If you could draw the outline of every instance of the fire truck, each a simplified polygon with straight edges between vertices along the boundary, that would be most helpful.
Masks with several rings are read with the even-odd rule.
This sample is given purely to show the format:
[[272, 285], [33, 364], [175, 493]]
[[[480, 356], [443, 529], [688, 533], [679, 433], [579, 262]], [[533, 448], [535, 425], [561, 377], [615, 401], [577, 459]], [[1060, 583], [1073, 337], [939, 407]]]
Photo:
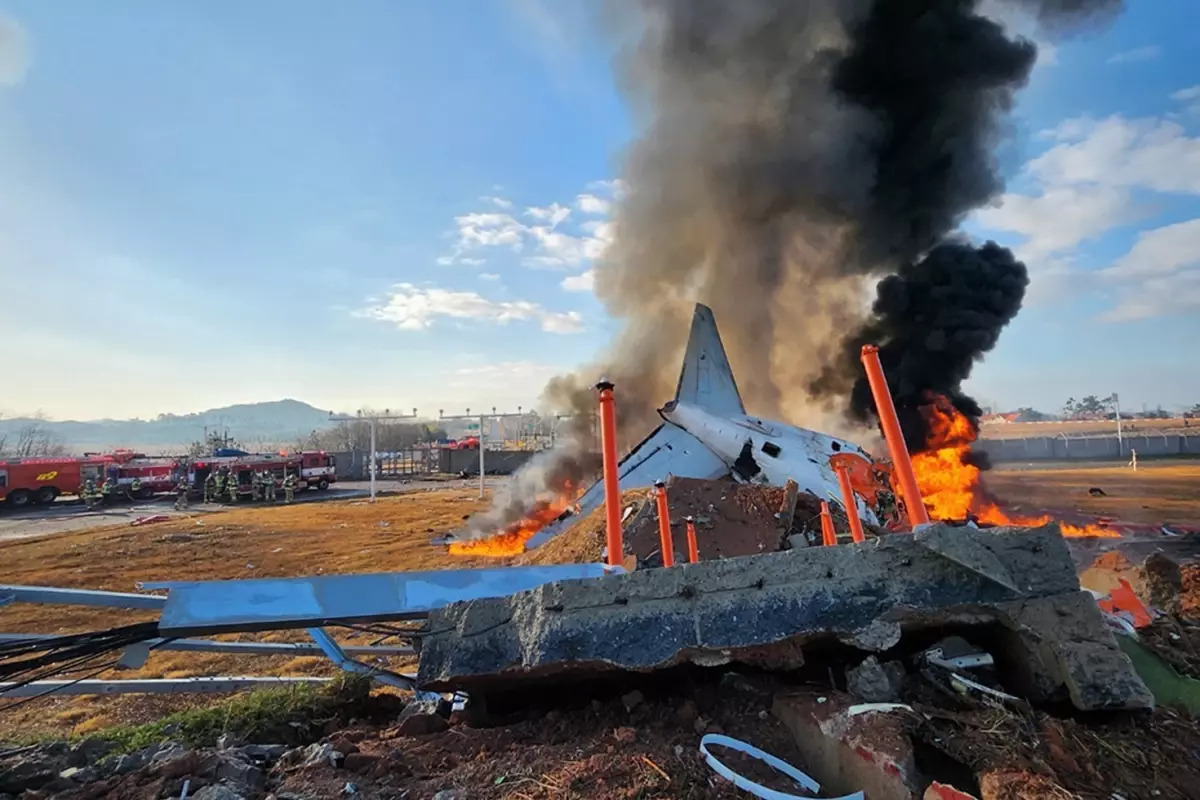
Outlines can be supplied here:
[[167, 457], [153, 458], [128, 450], [116, 450], [111, 454], [101, 457], [109, 462], [105, 468], [105, 478], [113, 477], [118, 484], [120, 495], [133, 497], [132, 485], [136, 479], [139, 487], [136, 499], [146, 499], [156, 494], [168, 492], [175, 488], [179, 469], [179, 460]]
[[248, 492], [256, 475], [267, 472], [273, 476], [279, 488], [287, 475], [294, 475], [300, 480], [296, 488], [326, 490], [336, 479], [336, 465], [334, 457], [323, 451], [312, 451], [285, 455], [258, 454], [226, 455], [199, 458], [189, 464], [182, 464], [177, 474], [182, 475], [186, 469], [187, 480], [193, 494], [202, 494], [205, 481], [211, 475], [224, 469], [237, 477], [238, 485]]
[[111, 461], [104, 457], [87, 457], [83, 458], [32, 458], [0, 460], [0, 500], [6, 501], [10, 506], [23, 507], [36, 503], [50, 504], [60, 495], [77, 494], [84, 481], [93, 480], [98, 487], [105, 478], [105, 468]]

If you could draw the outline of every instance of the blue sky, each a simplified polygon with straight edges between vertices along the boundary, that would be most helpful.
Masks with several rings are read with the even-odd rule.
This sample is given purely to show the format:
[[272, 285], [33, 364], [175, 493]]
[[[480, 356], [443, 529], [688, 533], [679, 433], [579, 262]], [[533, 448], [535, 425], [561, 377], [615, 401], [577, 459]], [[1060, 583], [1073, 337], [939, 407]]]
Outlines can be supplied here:
[[[616, 327], [587, 289], [590, 263], [606, 244], [620, 154], [635, 132], [611, 74], [610, 55], [582, 0], [358, 0], [333, 6], [316, 0], [59, 2], [0, 0], [0, 332], [6, 357], [0, 410], [79, 418], [145, 416], [290, 396], [324, 407], [446, 408], [533, 405], [546, 378], [599, 353]], [[1117, 391], [1129, 405], [1200, 403], [1196, 350], [1200, 319], [1200, 59], [1200, 4], [1181, 0], [1138, 3], [1101, 34], [1057, 44], [1040, 65], [1013, 118], [1013, 137], [998, 151], [1012, 194], [971, 220], [968, 229], [1015, 247], [1034, 273], [1031, 301], [971, 382], [984, 401], [1054, 410], [1066, 396]]]

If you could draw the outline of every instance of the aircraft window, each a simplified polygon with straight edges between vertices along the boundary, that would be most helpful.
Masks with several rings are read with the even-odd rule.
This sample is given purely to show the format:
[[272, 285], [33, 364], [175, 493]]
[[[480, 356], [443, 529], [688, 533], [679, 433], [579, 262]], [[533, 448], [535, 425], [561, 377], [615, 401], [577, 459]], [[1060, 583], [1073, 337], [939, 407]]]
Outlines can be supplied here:
[[762, 451], [769, 456], [774, 457], [778, 457], [781, 452], [781, 448], [777, 445], [771, 442], [764, 442], [762, 446]]
[[831, 445], [832, 449], [836, 452], [841, 450], [842, 448], [839, 442], [832, 442]]

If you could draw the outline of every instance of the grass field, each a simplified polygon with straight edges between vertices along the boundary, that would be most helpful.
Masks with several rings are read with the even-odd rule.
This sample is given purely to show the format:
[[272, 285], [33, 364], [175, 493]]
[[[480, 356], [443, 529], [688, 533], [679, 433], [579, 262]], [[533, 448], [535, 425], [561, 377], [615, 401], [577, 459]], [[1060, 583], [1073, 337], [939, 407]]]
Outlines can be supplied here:
[[[380, 499], [374, 504], [361, 500], [238, 509], [136, 528], [125, 526], [0, 543], [4, 582], [132, 592], [138, 580], [216, 579], [432, 569], [503, 564], [508, 560], [455, 558], [429, 540], [458, 528], [465, 518], [482, 506], [474, 489], [445, 489]], [[1009, 506], [1025, 512], [1109, 515], [1132, 521], [1200, 526], [1200, 464], [1149, 465], [1135, 472], [1126, 468], [995, 471], [987, 473], [987, 486]], [[208, 705], [215, 701], [207, 696], [127, 696], [43, 699], [0, 712], [0, 738], [40, 733], [79, 734], [113, 725], [144, 722], [184, 708]], [[96, 677], [183, 677], [199, 675], [333, 675], [335, 670], [327, 660], [314, 657], [239, 657], [216, 654], [158, 652], [138, 671], [107, 673]], [[102, 609], [21, 605], [0, 608], [0, 631], [58, 633], [95, 629], [147, 619], [153, 615]], [[522, 557], [522, 563], [595, 558], [594, 549], [550, 546]], [[250, 637], [278, 641], [303, 639], [300, 630]], [[1088, 488], [1102, 487], [1108, 497], [1090, 497]], [[345, 642], [365, 642], [363, 635], [338, 636]], [[412, 665], [395, 659], [388, 667], [402, 670]]]
[[[131, 591], [142, 580], [195, 580], [453, 568], [498, 562], [448, 556], [444, 547], [430, 545], [431, 538], [457, 529], [468, 515], [483, 506], [475, 490], [440, 490], [379, 499], [374, 505], [362, 500], [239, 509], [136, 528], [126, 526], [16, 541], [0, 545], [4, 583]], [[127, 696], [44, 699], [4, 711], [10, 701], [0, 701], [0, 737], [42, 732], [83, 733], [116, 724], [142, 722], [182, 708], [214, 702], [205, 696]], [[169, 651], [153, 653], [142, 670], [102, 673], [96, 678], [185, 677], [201, 675], [333, 675], [336, 671], [326, 659], [314, 657], [251, 657]], [[0, 609], [0, 631], [62, 633], [101, 628], [153, 618], [153, 614], [73, 606], [40, 606], [20, 604]], [[303, 630], [228, 638], [291, 641], [305, 640]], [[340, 641], [363, 644], [371, 637], [338, 634]], [[388, 667], [403, 670], [412, 664], [394, 660]]]

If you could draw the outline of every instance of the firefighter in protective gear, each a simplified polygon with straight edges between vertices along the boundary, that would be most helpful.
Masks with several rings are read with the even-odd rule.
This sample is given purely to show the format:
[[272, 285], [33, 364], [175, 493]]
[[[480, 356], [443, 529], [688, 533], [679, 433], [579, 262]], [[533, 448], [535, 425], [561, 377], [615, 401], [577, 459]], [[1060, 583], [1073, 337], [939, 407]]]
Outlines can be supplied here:
[[128, 488], [129, 498], [132, 500], [140, 496], [141, 490], [141, 485], [140, 478], [134, 477]]
[[216, 476], [211, 472], [206, 478], [204, 482], [204, 503], [210, 503], [214, 500], [216, 485]]
[[90, 510], [94, 508], [100, 498], [100, 494], [97, 490], [93, 479], [87, 479], [81, 492], [81, 496], [87, 508]]
[[285, 503], [293, 503], [296, 483], [295, 475], [288, 474], [285, 478], [283, 484], [285, 499]]
[[216, 476], [213, 497], [214, 502], [219, 501], [226, 495], [226, 487], [227, 477], [226, 470], [223, 466]]
[[238, 478], [236, 473], [232, 473], [228, 476], [227, 483], [228, 501], [231, 503], [237, 503], [239, 490]]
[[264, 491], [265, 489], [264, 500], [271, 502], [275, 502], [276, 498], [276, 485], [274, 475], [268, 471], [264, 471]]
[[261, 498], [263, 486], [261, 472], [252, 472], [252, 500], [257, 501]]
[[176, 487], [177, 498], [174, 505], [175, 510], [179, 511], [187, 509], [188, 504], [188, 492], [189, 488], [186, 476], [180, 478]]
[[104, 501], [107, 502], [111, 501], [117, 492], [117, 482], [111, 475], [103, 482], [101, 491]]

